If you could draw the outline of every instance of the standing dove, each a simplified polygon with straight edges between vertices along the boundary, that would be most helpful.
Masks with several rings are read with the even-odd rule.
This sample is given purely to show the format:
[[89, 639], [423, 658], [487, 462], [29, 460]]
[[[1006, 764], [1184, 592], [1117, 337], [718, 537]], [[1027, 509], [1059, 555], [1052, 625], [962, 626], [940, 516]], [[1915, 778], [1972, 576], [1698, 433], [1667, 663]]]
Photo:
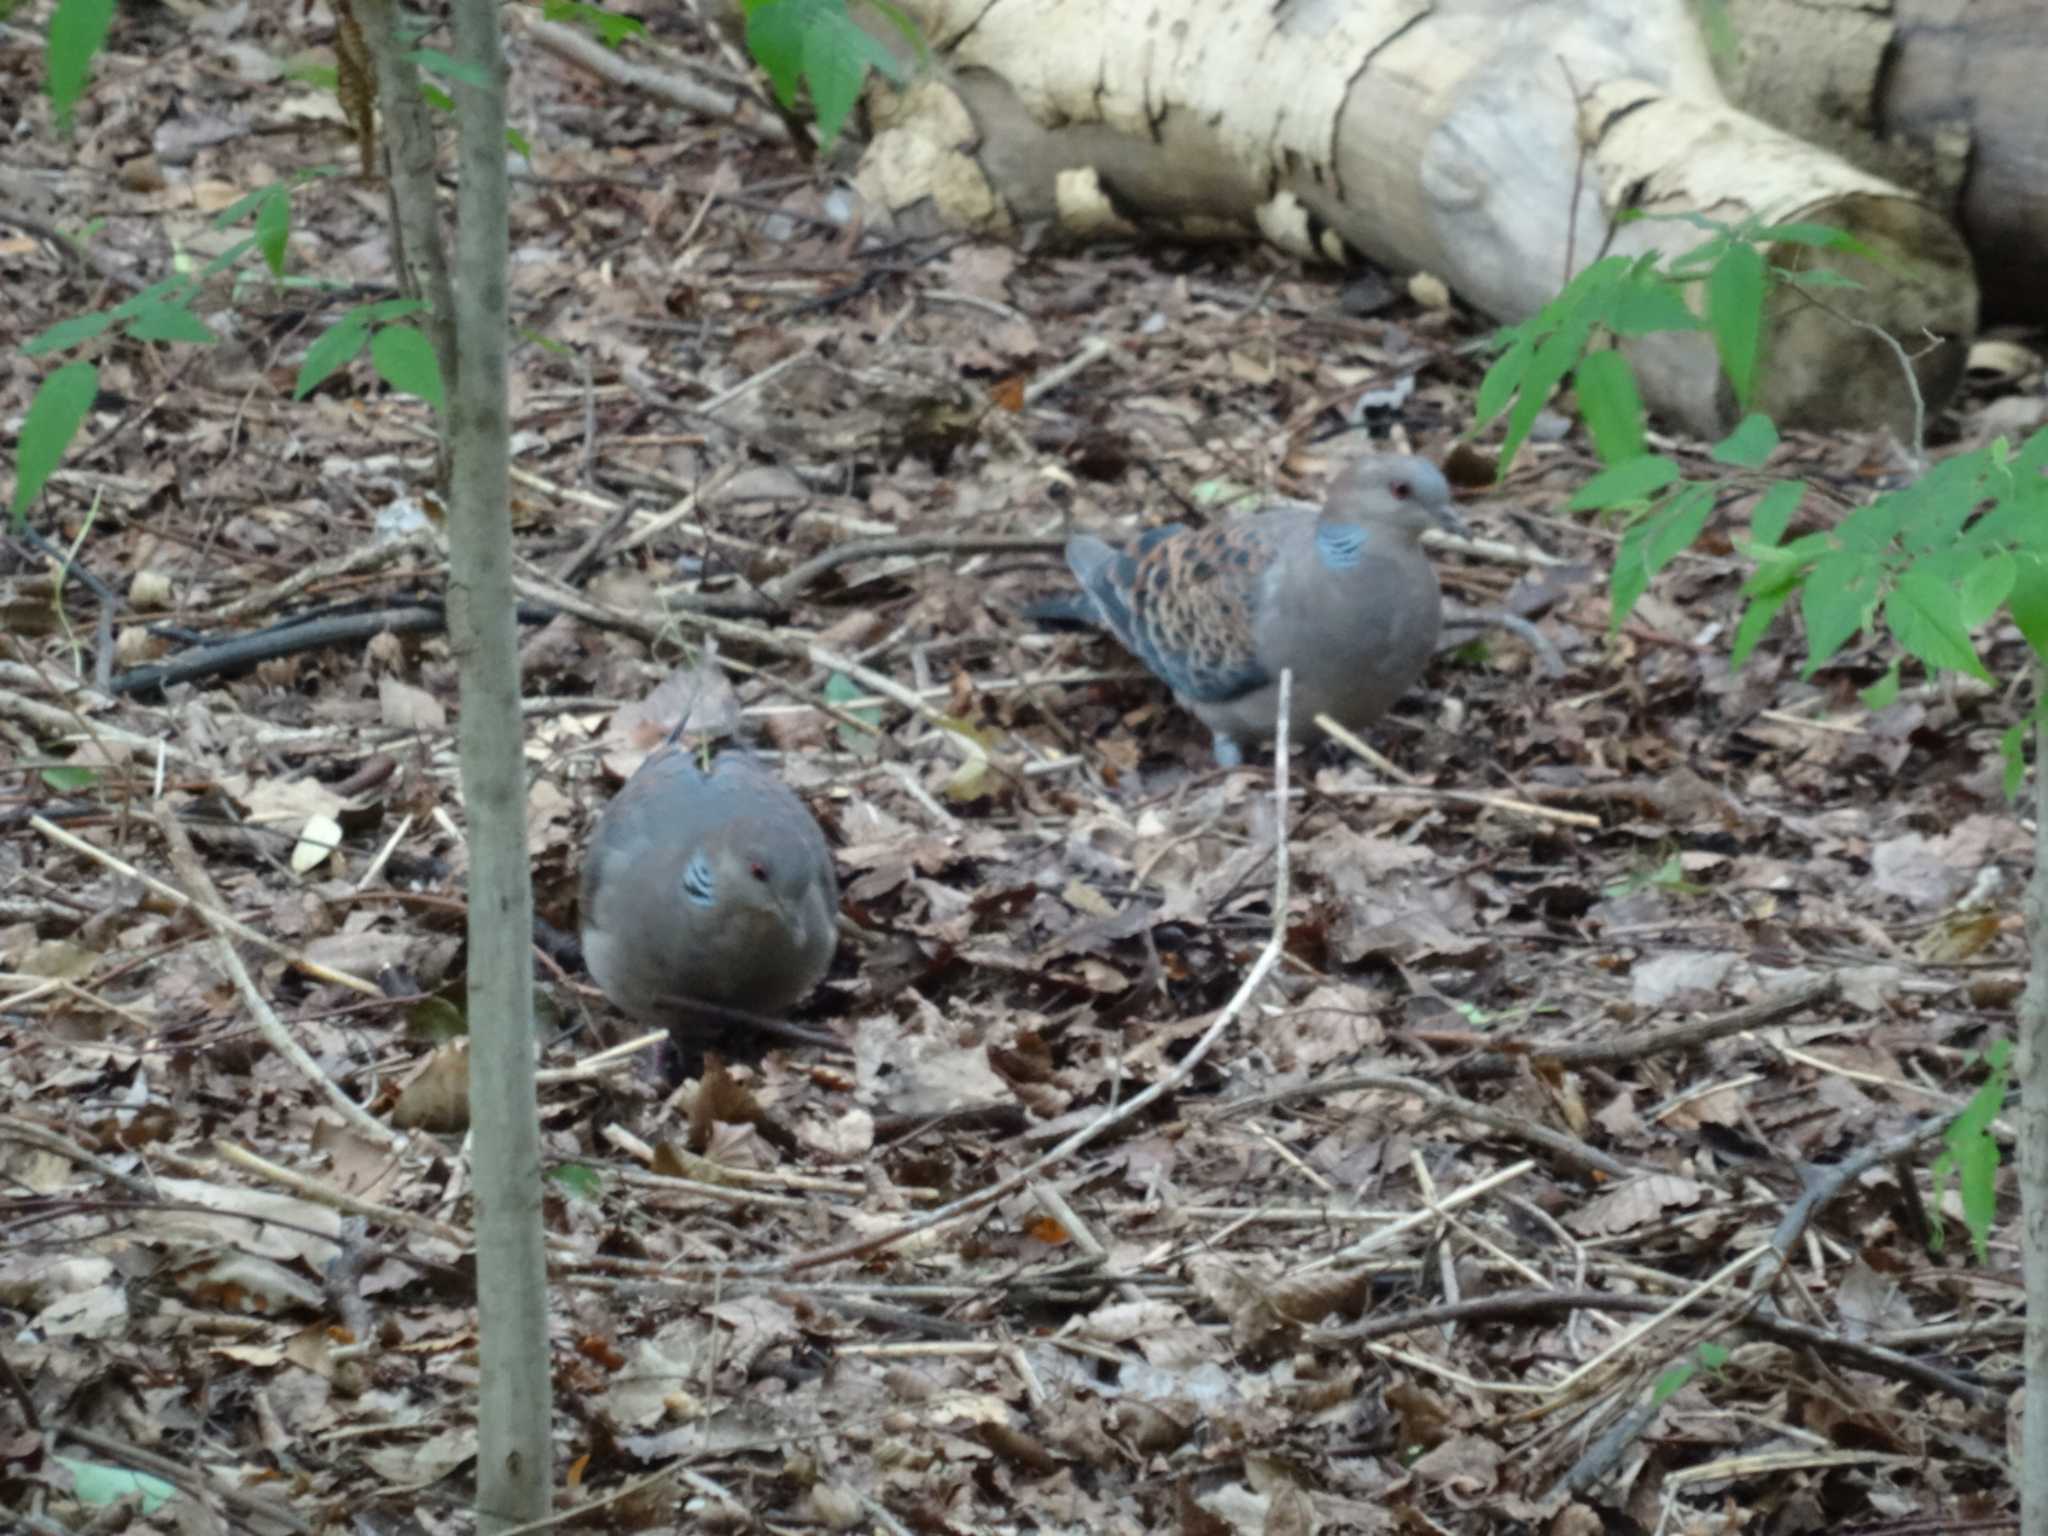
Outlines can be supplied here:
[[1443, 474], [1423, 459], [1391, 456], [1358, 460], [1339, 474], [1321, 511], [1303, 507], [1273, 510], [1195, 531], [1177, 524], [1148, 531], [1127, 551], [1085, 534], [1068, 540], [1065, 558], [1099, 620], [1213, 732], [1215, 761], [1226, 768], [1243, 762], [1243, 742], [1269, 739], [1276, 731], [1279, 673], [1293, 669], [1291, 719], [1303, 723], [1322, 713], [1355, 730], [1375, 722], [1421, 676], [1437, 645], [1442, 609], [1439, 585], [1418, 538], [1431, 525], [1460, 529]]
[[672, 741], [647, 758], [601, 815], [586, 856], [582, 886], [582, 940], [588, 970], [608, 998], [624, 1011], [651, 1022], [672, 1024], [691, 1001], [761, 1015], [780, 1013], [808, 993], [827, 971], [835, 951], [838, 890], [828, 846], [815, 819], [798, 796], [750, 755], [727, 751], [703, 772], [692, 755]]

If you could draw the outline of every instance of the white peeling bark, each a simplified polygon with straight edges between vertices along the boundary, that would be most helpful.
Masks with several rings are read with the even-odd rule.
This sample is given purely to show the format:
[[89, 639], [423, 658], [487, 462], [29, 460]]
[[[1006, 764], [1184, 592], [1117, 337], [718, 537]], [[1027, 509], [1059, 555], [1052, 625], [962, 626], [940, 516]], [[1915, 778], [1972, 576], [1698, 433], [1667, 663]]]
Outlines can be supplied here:
[[2025, 323], [2048, 322], [2048, 285], [2041, 280], [2043, 250], [2048, 247], [2048, 116], [2040, 102], [2041, 82], [2048, 77], [2048, 8], [2039, 0], [1857, 0], [1852, 4], [1791, 0], [1728, 0], [1734, 49], [1718, 62], [1734, 102], [1790, 133], [1835, 151], [1867, 171], [1909, 188], [1958, 220], [1974, 255], [1988, 316]]
[[[909, 0], [940, 67], [905, 92], [870, 91], [875, 136], [858, 176], [870, 204], [900, 219], [1005, 233], [1047, 219], [1082, 236], [1164, 225], [1181, 235], [1254, 231], [1295, 252], [1339, 259], [1347, 247], [1397, 271], [1430, 270], [1483, 312], [1513, 322], [1541, 307], [1571, 273], [1609, 250], [1659, 239], [1675, 252], [1700, 238], [1674, 225], [1612, 226], [1619, 208], [1826, 220], [1848, 228], [1885, 255], [1865, 293], [1831, 295], [1830, 302], [1894, 333], [1915, 353], [1927, 328], [1940, 340], [1919, 362], [1929, 403], [1946, 398], [1977, 320], [1968, 254], [1950, 225], [1911, 194], [1727, 107], [1680, 0], [1163, 0], [1107, 13], [1097, 0]], [[1908, 427], [1911, 407], [1889, 351], [1853, 327], [1781, 304], [1769, 333], [1772, 409], [1784, 425]], [[1679, 345], [1650, 357], [1649, 403], [1692, 431], [1714, 436], [1734, 423], [1708, 347]]]

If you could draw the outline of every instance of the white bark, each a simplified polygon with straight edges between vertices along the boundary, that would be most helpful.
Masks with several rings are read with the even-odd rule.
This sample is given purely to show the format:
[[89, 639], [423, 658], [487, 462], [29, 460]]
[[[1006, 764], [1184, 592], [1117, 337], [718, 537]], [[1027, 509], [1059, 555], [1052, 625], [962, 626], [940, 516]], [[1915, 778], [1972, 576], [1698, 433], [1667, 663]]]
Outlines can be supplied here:
[[[1618, 209], [1829, 221], [1877, 247], [1887, 261], [1858, 274], [1872, 286], [1833, 302], [1916, 346], [1924, 327], [1944, 340], [1920, 362], [1922, 390], [1936, 402], [1952, 387], [1976, 319], [1976, 292], [1960, 236], [1913, 195], [1727, 107], [1681, 0], [1158, 0], [1144, 9], [1107, 13], [1097, 0], [909, 0], [941, 67], [904, 93], [870, 92], [876, 135], [860, 170], [862, 192], [887, 214], [1003, 233], [1046, 218], [1086, 235], [1164, 222], [1183, 233], [1254, 229], [1294, 251], [1338, 258], [1346, 246], [1398, 271], [1431, 270], [1480, 310], [1509, 322], [1530, 314], [1608, 246]], [[1890, 354], [1852, 327], [1785, 306], [1774, 313], [1769, 371], [1785, 378], [1766, 404], [1784, 425], [1908, 425], [1911, 405]], [[1734, 423], [1708, 348], [1681, 345], [1654, 359], [1645, 395], [1682, 425], [1711, 436]], [[1675, 253], [1700, 237], [1675, 225], [1629, 226], [1625, 249], [1654, 238]]]
[[1958, 219], [1975, 258], [1988, 315], [2029, 323], [2048, 321], [2048, 285], [2041, 282], [2042, 250], [2048, 247], [2048, 117], [2038, 98], [2048, 71], [2048, 8], [2039, 0], [1860, 0], [1819, 5], [1812, 0], [1727, 0], [1734, 47], [1719, 63], [1731, 97], [1744, 109], [1917, 193]]

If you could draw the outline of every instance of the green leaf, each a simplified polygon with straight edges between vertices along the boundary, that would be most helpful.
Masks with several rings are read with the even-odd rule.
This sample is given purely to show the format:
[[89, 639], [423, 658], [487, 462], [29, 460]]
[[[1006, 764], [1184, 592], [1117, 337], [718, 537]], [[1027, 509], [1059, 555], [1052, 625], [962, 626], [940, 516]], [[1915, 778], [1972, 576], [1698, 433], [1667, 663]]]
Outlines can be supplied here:
[[1659, 1375], [1653, 1387], [1652, 1403], [1659, 1406], [1668, 1401], [1690, 1381], [1695, 1372], [1695, 1366], [1689, 1361], [1681, 1361], [1671, 1366]]
[[828, 677], [823, 690], [824, 697], [852, 719], [861, 721], [876, 729], [865, 731], [841, 721], [837, 726], [837, 733], [844, 748], [860, 757], [870, 759], [878, 755], [880, 745], [876, 733], [879, 729], [881, 712], [878, 707], [848, 708], [848, 701], [864, 696], [865, 690], [843, 674], [835, 672]]
[[913, 48], [921, 62], [929, 63], [930, 53], [914, 20], [909, 14], [889, 0], [866, 0], [867, 4], [891, 23]]
[[1878, 600], [1878, 568], [1875, 560], [1851, 550], [1829, 555], [1816, 563], [1801, 587], [1801, 613], [1807, 629], [1808, 659], [1801, 675], [1809, 678], [1867, 624]]
[[365, 306], [359, 311], [370, 324], [379, 325], [427, 311], [429, 307], [423, 299], [407, 297], [379, 301]]
[[601, 1199], [605, 1186], [601, 1173], [589, 1165], [581, 1163], [565, 1163], [550, 1169], [548, 1177], [555, 1183], [561, 1186], [571, 1198], [586, 1203], [594, 1203]]
[[294, 60], [286, 64], [282, 72], [284, 79], [309, 86], [319, 91], [333, 93], [339, 90], [339, 72], [337, 67], [312, 60]]
[[254, 235], [236, 242], [211, 259], [195, 274], [178, 279], [178, 300], [182, 303], [198, 290], [202, 283], [238, 264], [246, 253], [255, 247]]
[[434, 110], [450, 116], [455, 112], [455, 104], [451, 96], [437, 87], [422, 81], [420, 88], [421, 101]]
[[1904, 648], [1931, 668], [1964, 672], [1987, 682], [1992, 680], [1975, 653], [1961, 617], [1960, 603], [1955, 589], [1915, 567], [1901, 573], [1884, 602], [1885, 619], [1893, 635]]
[[2007, 599], [2017, 580], [2017, 560], [2010, 554], [1998, 553], [1983, 559], [1963, 577], [1960, 590], [1960, 617], [1965, 629], [1974, 629], [1988, 620]]
[[616, 48], [628, 38], [643, 36], [646, 30], [644, 23], [636, 19], [616, 14], [578, 0], [544, 0], [543, 16], [546, 20], [572, 24], [590, 32], [607, 48]]
[[79, 316], [58, 323], [27, 342], [22, 349], [23, 356], [32, 357], [69, 349], [101, 334], [113, 323], [115, 317], [111, 311], [101, 311]]
[[516, 129], [508, 128], [506, 132], [506, 141], [509, 148], [530, 162], [533, 158], [532, 147], [525, 135]]
[[1946, 459], [1913, 484], [1860, 511], [1863, 517], [1875, 517], [1874, 507], [1883, 504], [1895, 517], [1896, 536], [1914, 553], [1951, 552], [1957, 545], [1963, 527], [1986, 497], [1988, 479], [1999, 478], [1986, 451], [1980, 451]]
[[1973, 522], [1957, 543], [1981, 553], [2011, 550], [2048, 554], [2048, 482], [2037, 479], [2033, 485], [2016, 481], [2003, 469], [1994, 468], [1990, 477], [1999, 495], [1993, 506]]
[[1693, 332], [1702, 328], [1702, 321], [1686, 302], [1681, 292], [1661, 277], [1652, 280], [1628, 282], [1618, 286], [1601, 316], [1602, 322], [1618, 336], [1634, 336], [1664, 332]]
[[1599, 309], [1606, 301], [1606, 297], [1617, 285], [1654, 270], [1654, 260], [1646, 264], [1628, 257], [1616, 255], [1602, 258], [1580, 270], [1550, 304], [1538, 314], [1539, 330], [1560, 328], [1573, 318]]
[[829, 148], [858, 100], [870, 66], [893, 79], [901, 74], [890, 52], [841, 10], [814, 23], [807, 34], [804, 51], [805, 70], [820, 131], [822, 147]]
[[99, 773], [90, 767], [74, 765], [54, 765], [40, 770], [40, 776], [43, 782], [52, 789], [65, 794], [78, 793], [96, 786], [99, 782]]
[[435, 48], [419, 48], [407, 56], [425, 72], [480, 89], [488, 88], [491, 82], [487, 73], [469, 60], [458, 58]]
[[2026, 765], [2024, 753], [2024, 742], [2030, 728], [2026, 722], [2019, 722], [2010, 727], [2000, 738], [2000, 750], [2004, 765], [2003, 780], [2004, 792], [2008, 799], [2016, 799], [2024, 784]]
[[1714, 505], [1714, 489], [1711, 485], [1695, 483], [1686, 485], [1640, 525], [1647, 530], [1645, 554], [1652, 574], [1660, 570], [1695, 541]]
[[134, 340], [146, 342], [179, 342], [206, 345], [214, 344], [219, 338], [182, 304], [165, 304], [152, 307], [139, 316], [127, 326], [127, 334]]
[[1700, 1343], [1697, 1353], [1700, 1364], [1709, 1371], [1718, 1371], [1725, 1366], [1730, 1358], [1730, 1351], [1725, 1347], [1710, 1341]]
[[1503, 475], [1555, 388], [1579, 360], [1592, 324], [1584, 315], [1575, 315], [1537, 346], [1525, 374], [1509, 417], [1499, 457]]
[[1811, 566], [1839, 551], [1830, 534], [1817, 532], [1803, 535], [1773, 549], [1760, 549], [1754, 552], [1760, 563], [1758, 570], [1744, 588], [1745, 593], [1752, 595], [1772, 589], [1786, 580], [1803, 580]]
[[1741, 667], [1764, 635], [1780, 610], [1799, 589], [1796, 585], [1788, 584], [1780, 589], [1750, 597], [1734, 635], [1731, 647], [1730, 664], [1733, 669]]
[[1481, 382], [1474, 404], [1475, 425], [1484, 425], [1505, 409], [1522, 382], [1535, 349], [1534, 338], [1524, 331], [1498, 333], [1503, 338], [1512, 335], [1513, 341], [1489, 367]]
[[1712, 487], [1702, 484], [1686, 484], [1653, 512], [1628, 529], [1617, 552], [1610, 587], [1610, 633], [1617, 633], [1650, 581], [1672, 559], [1695, 540], [1714, 504]]
[[52, 1459], [71, 1473], [74, 1493], [81, 1503], [90, 1506], [107, 1506], [131, 1497], [138, 1497], [141, 1513], [151, 1515], [176, 1494], [176, 1486], [150, 1474], [55, 1454]]
[[114, 11], [114, 0], [61, 0], [49, 21], [46, 45], [46, 84], [59, 133], [70, 134], [74, 110], [88, 82], [92, 60], [104, 44]]
[[226, 229], [260, 211], [265, 203], [272, 197], [285, 190], [283, 184], [271, 183], [245, 194], [214, 215], [210, 226], [216, 229]]
[[[1951, 1176], [1958, 1180], [1965, 1218], [1980, 1264], [1988, 1261], [1987, 1240], [1995, 1215], [1995, 1190], [1998, 1155], [1993, 1123], [2004, 1107], [2009, 1088], [2010, 1041], [1999, 1040], [1983, 1054], [1988, 1070], [1984, 1081], [1944, 1133], [1945, 1150], [1935, 1159], [1930, 1172], [1939, 1198]], [[1931, 1208], [1938, 1209], [1942, 1201], [1937, 1197]]]
[[258, 246], [273, 276], [283, 277], [291, 222], [291, 202], [288, 193], [280, 187], [271, 187], [257, 211], [255, 234]]
[[1901, 684], [1901, 668], [1899, 662], [1895, 657], [1885, 675], [1876, 683], [1859, 691], [1858, 697], [1865, 707], [1872, 711], [1880, 711], [1890, 706], [1897, 699]]
[[1847, 231], [1823, 225], [1795, 221], [1761, 227], [1754, 232], [1754, 240], [1764, 244], [1788, 244], [1845, 251], [1875, 261], [1879, 257], [1870, 247]]
[[16, 463], [17, 479], [11, 506], [16, 526], [24, 524], [27, 511], [61, 461], [74, 436], [86, 418], [97, 395], [97, 368], [89, 362], [74, 362], [55, 371], [39, 386], [22, 424], [17, 443]]
[[1759, 413], [1751, 413], [1744, 418], [1731, 433], [1710, 449], [1710, 457], [1718, 462], [1744, 468], [1758, 468], [1767, 460], [1780, 441], [1775, 425], [1769, 416]]
[[1775, 483], [1760, 497], [1752, 514], [1749, 541], [1753, 558], [1758, 547], [1775, 548], [1804, 495], [1805, 485], [1797, 481], [1780, 481]]
[[2010, 472], [2023, 482], [2036, 482], [2044, 469], [2048, 469], [2048, 427], [2044, 427], [2030, 436], [2011, 457]]
[[301, 365], [294, 390], [294, 399], [302, 399], [334, 373], [349, 364], [361, 352], [369, 338], [369, 320], [364, 311], [360, 309], [345, 314], [311, 344]]
[[2015, 579], [2007, 598], [2014, 620], [2038, 659], [2048, 662], [2048, 561], [2037, 555], [2026, 555], [2015, 558]]
[[1738, 401], [1747, 409], [1752, 396], [1761, 336], [1766, 277], [1763, 259], [1752, 245], [1732, 244], [1707, 277], [1708, 321], [1725, 371], [1733, 387]]
[[786, 108], [794, 107], [800, 79], [808, 83], [822, 143], [829, 147], [857, 101], [870, 66], [897, 80], [904, 76], [890, 51], [851, 19], [844, 0], [747, 0], [746, 38], [749, 49], [768, 74], [779, 101]]
[[803, 6], [790, 0], [768, 0], [764, 4], [749, 5], [745, 26], [745, 40], [750, 54], [768, 75], [777, 99], [786, 110], [795, 106], [802, 71], [806, 22]]
[[1573, 511], [1594, 510], [1643, 500], [1665, 489], [1680, 477], [1679, 467], [1671, 460], [1660, 455], [1645, 455], [1612, 466], [1588, 481], [1571, 499], [1567, 506]]
[[395, 389], [422, 399], [439, 411], [444, 408], [441, 376], [432, 346], [423, 333], [411, 325], [400, 323], [383, 327], [373, 335], [370, 346], [371, 361], [378, 374]]
[[1602, 461], [1612, 466], [1637, 458], [1644, 453], [1645, 414], [1632, 369], [1618, 351], [1607, 349], [1590, 353], [1580, 363], [1573, 377], [1579, 409]]
[[128, 321], [161, 307], [183, 305], [195, 291], [194, 281], [182, 274], [177, 274], [151, 285], [123, 301], [112, 310], [112, 317], [118, 321]]
[[410, 1040], [433, 1045], [445, 1044], [466, 1036], [469, 1032], [465, 1013], [455, 1002], [444, 996], [429, 995], [421, 998], [405, 1012], [406, 1032]]

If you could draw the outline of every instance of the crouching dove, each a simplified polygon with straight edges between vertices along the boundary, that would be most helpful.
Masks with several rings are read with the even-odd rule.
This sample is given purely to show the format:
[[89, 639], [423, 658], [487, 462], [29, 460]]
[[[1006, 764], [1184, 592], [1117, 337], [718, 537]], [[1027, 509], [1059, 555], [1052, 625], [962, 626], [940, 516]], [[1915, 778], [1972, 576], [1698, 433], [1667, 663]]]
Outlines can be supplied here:
[[1068, 540], [1065, 558], [1099, 621], [1213, 731], [1216, 763], [1228, 767], [1242, 762], [1243, 742], [1270, 739], [1276, 731], [1278, 674], [1293, 669], [1292, 715], [1298, 724], [1324, 713], [1354, 731], [1376, 721], [1421, 675], [1436, 648], [1442, 613], [1439, 583], [1418, 539], [1432, 525], [1459, 530], [1446, 480], [1435, 466], [1414, 457], [1373, 457], [1354, 462], [1335, 480], [1324, 507], [1276, 509], [1195, 531], [1177, 524], [1148, 531], [1126, 551], [1084, 534]]
[[648, 757], [602, 813], [585, 857], [581, 901], [583, 949], [589, 971], [607, 997], [622, 1010], [649, 1022], [673, 1025], [692, 1003], [757, 1015], [779, 1014], [807, 994], [826, 973], [835, 952], [838, 891], [829, 849], [819, 826], [800, 798], [755, 759], [743, 753], [723, 752], [706, 773], [673, 739]]

